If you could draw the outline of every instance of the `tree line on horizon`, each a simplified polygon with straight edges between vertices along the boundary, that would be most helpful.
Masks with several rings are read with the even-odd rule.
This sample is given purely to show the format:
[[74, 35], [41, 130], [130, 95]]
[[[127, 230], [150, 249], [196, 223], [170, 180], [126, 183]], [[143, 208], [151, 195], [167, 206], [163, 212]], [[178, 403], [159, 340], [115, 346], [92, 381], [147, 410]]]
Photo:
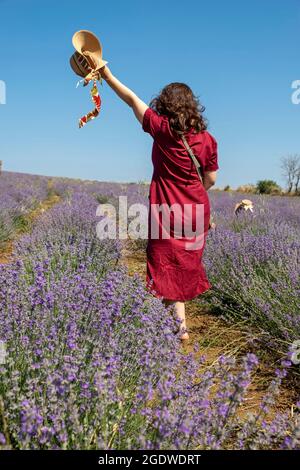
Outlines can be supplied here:
[[[300, 154], [295, 154], [286, 156], [281, 159], [281, 165], [282, 175], [284, 180], [286, 184], [286, 189], [283, 189], [276, 181], [267, 179], [260, 180], [255, 184], [248, 184], [239, 186], [236, 191], [240, 192], [256, 194], [285, 195], [300, 196]], [[230, 191], [231, 189], [229, 185], [224, 187], [224, 191]]]

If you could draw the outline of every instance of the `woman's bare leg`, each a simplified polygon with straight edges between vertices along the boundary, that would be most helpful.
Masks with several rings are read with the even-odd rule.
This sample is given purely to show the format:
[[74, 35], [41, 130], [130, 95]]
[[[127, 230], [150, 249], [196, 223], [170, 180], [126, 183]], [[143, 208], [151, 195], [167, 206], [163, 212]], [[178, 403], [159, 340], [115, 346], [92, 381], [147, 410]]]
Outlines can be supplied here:
[[176, 301], [166, 300], [164, 301], [167, 306], [173, 305], [174, 307], [177, 318], [181, 320], [181, 324], [180, 329], [182, 333], [181, 334], [181, 340], [185, 340], [189, 339], [189, 336], [186, 330], [187, 330], [186, 322], [185, 309], [185, 304], [184, 302]]

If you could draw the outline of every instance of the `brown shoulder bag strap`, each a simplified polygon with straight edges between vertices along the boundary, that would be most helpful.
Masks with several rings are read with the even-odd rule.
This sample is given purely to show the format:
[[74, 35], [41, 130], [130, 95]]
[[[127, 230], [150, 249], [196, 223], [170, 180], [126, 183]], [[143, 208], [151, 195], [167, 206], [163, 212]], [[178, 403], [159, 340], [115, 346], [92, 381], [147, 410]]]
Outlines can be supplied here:
[[183, 133], [182, 132], [181, 136], [183, 143], [195, 167], [199, 178], [201, 183], [203, 184], [202, 176], [200, 170], [201, 166], [199, 162], [195, 156], [185, 137]]

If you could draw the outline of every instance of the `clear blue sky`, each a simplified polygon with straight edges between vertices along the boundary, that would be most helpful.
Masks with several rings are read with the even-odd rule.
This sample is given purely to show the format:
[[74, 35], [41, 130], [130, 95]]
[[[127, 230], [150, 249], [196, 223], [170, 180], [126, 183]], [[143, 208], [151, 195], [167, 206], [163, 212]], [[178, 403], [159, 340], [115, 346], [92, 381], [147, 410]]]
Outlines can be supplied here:
[[81, 130], [77, 129], [77, 119], [92, 108], [87, 88], [75, 88], [77, 79], [69, 67], [69, 58], [73, 52], [71, 37], [77, 29], [88, 29], [97, 33], [103, 43], [104, 55], [113, 73], [147, 102], [166, 84], [173, 81], [182, 81], [189, 84], [205, 105], [211, 131], [218, 140], [220, 168], [218, 186], [229, 184], [233, 186], [266, 178], [271, 178], [281, 182], [280, 156], [300, 152], [300, 106], [291, 103], [291, 82], [300, 78], [299, 54], [300, 34], [300, 0], [226, 0], [194, 0], [190, 1], [174, 0], [82, 1], [72, 0], [0, 0], [1, 27], [0, 32], [1, 56], [0, 80], [5, 80], [7, 88], [7, 105], [0, 105], [0, 155], [6, 170], [51, 175], [59, 175], [92, 179], [123, 181], [151, 180], [151, 138], [142, 131], [132, 112], [105, 84], [101, 90], [103, 104], [101, 116]]

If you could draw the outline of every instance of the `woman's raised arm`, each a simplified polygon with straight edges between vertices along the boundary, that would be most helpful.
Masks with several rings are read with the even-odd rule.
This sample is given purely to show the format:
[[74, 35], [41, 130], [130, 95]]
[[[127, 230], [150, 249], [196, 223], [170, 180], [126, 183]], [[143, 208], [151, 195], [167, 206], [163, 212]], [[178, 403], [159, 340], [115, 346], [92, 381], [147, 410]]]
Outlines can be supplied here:
[[100, 71], [101, 76], [115, 92], [126, 104], [132, 108], [137, 119], [142, 125], [143, 117], [145, 112], [148, 107], [148, 105], [141, 100], [135, 93], [123, 84], [115, 77], [107, 66], [104, 66]]

